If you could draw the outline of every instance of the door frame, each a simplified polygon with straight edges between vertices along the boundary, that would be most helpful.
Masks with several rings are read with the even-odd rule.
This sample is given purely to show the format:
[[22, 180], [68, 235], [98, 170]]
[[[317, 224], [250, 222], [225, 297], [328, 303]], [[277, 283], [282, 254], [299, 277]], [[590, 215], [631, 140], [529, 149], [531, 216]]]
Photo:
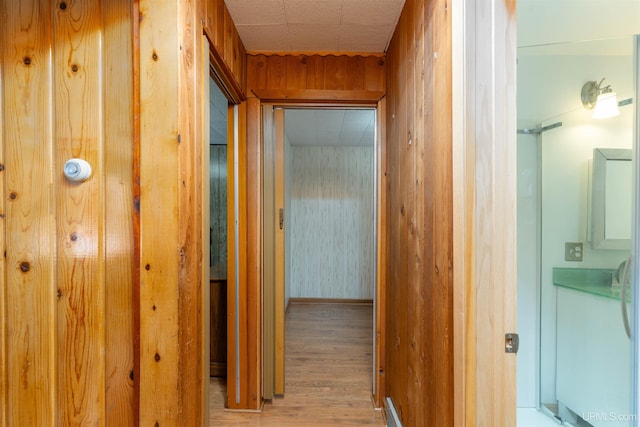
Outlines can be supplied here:
[[[280, 130], [277, 123], [284, 120], [284, 110], [295, 108], [324, 109], [347, 109], [360, 108], [374, 110], [376, 117], [376, 133], [374, 143], [374, 252], [375, 262], [374, 284], [374, 316], [372, 320], [374, 338], [372, 384], [372, 400], [376, 409], [383, 405], [384, 391], [385, 305], [386, 281], [386, 266], [384, 261], [386, 253], [386, 185], [385, 181], [386, 155], [386, 101], [384, 97], [376, 102], [338, 102], [334, 103], [318, 102], [261, 102], [261, 109], [263, 120], [262, 136], [264, 181], [281, 172], [277, 170], [277, 165], [282, 163], [285, 159], [278, 159], [278, 138], [283, 139], [284, 135], [275, 135], [280, 131], [284, 132], [283, 126]], [[263, 391], [266, 399], [284, 394], [284, 315], [286, 308], [284, 304], [285, 286], [285, 278], [277, 284], [278, 269], [268, 266], [270, 262], [275, 264], [277, 257], [270, 256], [270, 251], [264, 250], [263, 301]], [[277, 205], [272, 206], [267, 199], [271, 192], [267, 191], [265, 185], [264, 200], [273, 210], [271, 214], [262, 210], [261, 216], [265, 225], [263, 231], [263, 246], [278, 246], [279, 238], [268, 231], [267, 224], [272, 223], [275, 229], [277, 218], [276, 211]], [[276, 163], [276, 167], [270, 172], [266, 164], [271, 161]], [[273, 343], [269, 341], [270, 333], [269, 328], [273, 328]], [[284, 198], [284, 194], [273, 194], [275, 199]], [[271, 300], [275, 302], [272, 308], [267, 302]], [[269, 147], [277, 152], [270, 153]], [[273, 114], [263, 113], [270, 110]], [[276, 279], [270, 278], [271, 273]]]

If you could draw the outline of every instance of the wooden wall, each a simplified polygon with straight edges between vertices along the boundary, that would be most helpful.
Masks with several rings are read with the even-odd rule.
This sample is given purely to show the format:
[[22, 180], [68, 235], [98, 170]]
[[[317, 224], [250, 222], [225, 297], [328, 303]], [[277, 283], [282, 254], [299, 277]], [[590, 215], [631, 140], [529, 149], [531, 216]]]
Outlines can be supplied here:
[[247, 94], [258, 98], [263, 101], [301, 101], [332, 101], [353, 102], [360, 101], [377, 102], [384, 94], [386, 70], [384, 57], [380, 56], [312, 55], [249, 55], [247, 61]]
[[452, 148], [451, 17], [445, 0], [422, 1], [407, 0], [387, 54], [388, 67], [387, 92], [387, 218], [386, 369], [386, 395], [391, 397], [403, 424], [407, 426], [452, 426], [454, 421], [453, 322], [453, 267]]
[[[55, 2], [34, 0], [17, 2], [0, 0], [0, 73], [2, 80], [0, 94], [0, 126], [2, 201], [0, 217], [4, 231], [0, 245], [6, 251], [1, 270], [2, 303], [1, 314], [2, 335], [0, 361], [2, 375], [0, 425], [134, 425], [133, 266], [133, 107], [132, 4], [131, 0]], [[71, 183], [63, 177], [63, 163], [71, 157], [82, 157], [92, 165], [93, 175], [84, 183]]]
[[[209, 196], [205, 195], [204, 174], [209, 160], [205, 147], [205, 98], [210, 60], [214, 65], [216, 75], [237, 103], [244, 99], [243, 87], [245, 63], [244, 49], [222, 0], [183, 1], [141, 0], [138, 4], [139, 15], [135, 19], [139, 49], [136, 56], [139, 68], [139, 224], [140, 248], [137, 258], [140, 274], [139, 404], [141, 425], [203, 425], [208, 423], [208, 383], [203, 380], [208, 374], [208, 351], [205, 345], [208, 333], [207, 305], [209, 277], [208, 260], [203, 257], [208, 240], [208, 215], [203, 215]], [[241, 105], [239, 120], [241, 130], [246, 109]], [[238, 407], [249, 407], [249, 397], [244, 396]], [[228, 295], [234, 294], [233, 279], [230, 274]], [[228, 321], [233, 324], [237, 313], [230, 311]], [[234, 366], [230, 366], [229, 377], [235, 377]], [[241, 265], [248, 256], [241, 251]], [[203, 36], [211, 42], [210, 52]], [[244, 287], [246, 274], [239, 280]], [[231, 214], [242, 218], [242, 211]], [[248, 391], [246, 384], [242, 384], [243, 393]], [[247, 338], [230, 336], [230, 340]]]
[[[244, 49], [221, 0], [191, 2], [140, 0], [19, 1], [0, 0], [0, 149], [0, 226], [3, 231], [0, 247], [6, 253], [0, 264], [1, 303], [0, 308], [0, 426], [27, 425], [208, 425], [205, 376], [208, 372], [203, 325], [208, 323], [203, 312], [208, 286], [203, 258], [205, 240], [203, 210], [203, 81], [208, 75], [208, 56], [202, 35], [205, 31], [214, 43], [216, 65], [238, 100], [243, 100], [246, 71]], [[83, 184], [68, 183], [62, 174], [62, 164], [71, 157], [82, 157], [93, 165], [93, 176]]]

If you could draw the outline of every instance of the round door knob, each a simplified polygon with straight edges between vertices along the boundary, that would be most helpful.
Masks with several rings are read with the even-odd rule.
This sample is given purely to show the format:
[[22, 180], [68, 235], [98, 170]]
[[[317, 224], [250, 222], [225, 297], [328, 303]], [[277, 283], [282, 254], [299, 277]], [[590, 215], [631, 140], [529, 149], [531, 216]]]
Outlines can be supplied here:
[[82, 159], [76, 158], [72, 158], [67, 161], [64, 165], [64, 174], [67, 179], [74, 182], [81, 182], [87, 180], [91, 175], [92, 169], [89, 163]]

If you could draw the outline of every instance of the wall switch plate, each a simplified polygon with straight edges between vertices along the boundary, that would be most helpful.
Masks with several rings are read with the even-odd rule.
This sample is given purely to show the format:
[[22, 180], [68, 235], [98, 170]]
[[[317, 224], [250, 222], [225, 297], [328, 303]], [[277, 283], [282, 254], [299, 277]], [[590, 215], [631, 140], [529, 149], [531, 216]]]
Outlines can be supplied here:
[[583, 261], [583, 242], [565, 242], [565, 261]]

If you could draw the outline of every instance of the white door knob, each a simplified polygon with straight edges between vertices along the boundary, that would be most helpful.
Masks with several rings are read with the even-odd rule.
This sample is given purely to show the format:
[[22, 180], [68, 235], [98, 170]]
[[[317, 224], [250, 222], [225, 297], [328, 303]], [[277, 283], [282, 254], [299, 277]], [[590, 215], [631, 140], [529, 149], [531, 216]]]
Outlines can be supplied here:
[[72, 158], [67, 161], [64, 165], [64, 174], [67, 179], [74, 182], [81, 182], [87, 180], [91, 175], [92, 169], [89, 163], [82, 159], [76, 158]]

